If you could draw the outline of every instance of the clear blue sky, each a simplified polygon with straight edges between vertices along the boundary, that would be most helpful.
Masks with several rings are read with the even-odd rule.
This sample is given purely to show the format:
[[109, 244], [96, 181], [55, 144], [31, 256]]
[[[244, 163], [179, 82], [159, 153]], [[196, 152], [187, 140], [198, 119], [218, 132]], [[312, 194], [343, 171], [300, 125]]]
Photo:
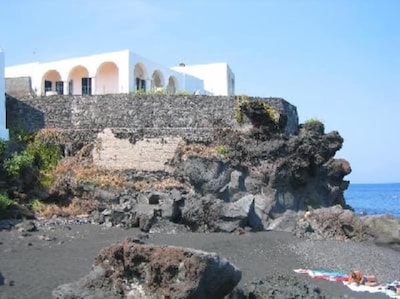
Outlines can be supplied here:
[[283, 97], [297, 106], [301, 121], [311, 117], [316, 117], [324, 121], [328, 130], [338, 130], [345, 139], [344, 148], [336, 155], [350, 160], [354, 172], [348, 178], [353, 182], [400, 182], [400, 116], [400, 1], [378, 0], [277, 0], [273, 1], [263, 0], [142, 0], [85, 0], [15, 0], [1, 2], [0, 45], [6, 52], [6, 66], [38, 60], [43, 61], [124, 49], [128, 49], [167, 66], [172, 66], [184, 61], [188, 64], [227, 61], [235, 73], [237, 94]]

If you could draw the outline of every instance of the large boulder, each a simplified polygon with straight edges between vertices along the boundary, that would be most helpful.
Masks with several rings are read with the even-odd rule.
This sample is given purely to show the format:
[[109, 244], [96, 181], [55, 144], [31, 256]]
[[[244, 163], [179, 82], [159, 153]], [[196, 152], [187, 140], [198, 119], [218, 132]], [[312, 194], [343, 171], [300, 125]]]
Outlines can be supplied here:
[[133, 298], [137, 299], [144, 298], [173, 298], [177, 299], [190, 298], [200, 298], [219, 299], [229, 294], [241, 279], [241, 271], [225, 259], [215, 254], [192, 249], [169, 246], [146, 245], [127, 239], [121, 242], [102, 249], [97, 257], [92, 271], [79, 281], [57, 287], [53, 292], [53, 296], [60, 299], [85, 298]]
[[247, 299], [249, 298], [254, 299], [277, 298], [313, 298], [317, 299], [326, 298], [321, 294], [321, 290], [312, 282], [306, 282], [293, 275], [282, 274], [278, 272], [273, 275], [269, 275], [261, 280], [251, 282], [245, 286], [236, 288], [226, 299]]
[[193, 197], [185, 201], [185, 204], [182, 210], [182, 214], [181, 223], [182, 223], [190, 227], [192, 231], [201, 231], [205, 232], [218, 230], [216, 228], [218, 222], [221, 217], [223, 206], [223, 202], [211, 195], [207, 195], [202, 197], [200, 196]]
[[339, 205], [331, 207], [317, 209], [303, 213], [303, 217], [298, 217], [294, 233], [299, 237], [306, 237], [314, 239], [325, 239], [346, 240], [350, 239], [357, 240], [364, 240], [367, 238], [365, 228], [359, 217], [350, 210], [344, 209]]
[[369, 216], [360, 217], [363, 223], [368, 234], [374, 238], [377, 243], [387, 244], [400, 246], [400, 219], [393, 216], [387, 215], [373, 215]]
[[194, 186], [195, 190], [201, 194], [205, 194], [209, 193], [217, 195], [224, 191], [222, 189], [230, 182], [232, 170], [228, 162], [216, 159], [209, 159], [201, 157], [190, 156], [186, 160], [182, 161], [180, 166], [177, 171], [177, 175], [181, 176], [188, 180], [192, 186]]

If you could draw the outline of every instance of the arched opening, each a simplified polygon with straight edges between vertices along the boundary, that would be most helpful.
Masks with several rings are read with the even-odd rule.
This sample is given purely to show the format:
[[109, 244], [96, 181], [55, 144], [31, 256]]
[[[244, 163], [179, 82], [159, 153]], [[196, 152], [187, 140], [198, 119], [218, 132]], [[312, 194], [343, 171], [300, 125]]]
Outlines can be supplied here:
[[43, 95], [64, 94], [64, 90], [63, 89], [64, 85], [62, 81], [61, 82], [61, 77], [58, 71], [54, 70], [49, 70], [43, 75], [42, 82], [42, 87]]
[[172, 95], [176, 94], [176, 92], [178, 88], [177, 80], [174, 76], [170, 76], [168, 80], [167, 93], [167, 94]]
[[106, 94], [119, 93], [119, 71], [117, 65], [113, 62], [103, 62], [99, 67], [96, 74], [95, 81], [95, 94]]
[[157, 70], [156, 69], [153, 73], [152, 78], [152, 90], [162, 90], [164, 86], [164, 79], [162, 74], [161, 71]]
[[92, 93], [92, 81], [89, 77], [88, 71], [85, 67], [81, 66], [76, 66], [70, 71], [68, 79], [68, 94], [73, 95], [91, 95]]
[[135, 66], [134, 71], [135, 85], [135, 89], [136, 91], [143, 90], [141, 91], [146, 91], [146, 86], [147, 72], [145, 67], [144, 64], [140, 63], [137, 63]]

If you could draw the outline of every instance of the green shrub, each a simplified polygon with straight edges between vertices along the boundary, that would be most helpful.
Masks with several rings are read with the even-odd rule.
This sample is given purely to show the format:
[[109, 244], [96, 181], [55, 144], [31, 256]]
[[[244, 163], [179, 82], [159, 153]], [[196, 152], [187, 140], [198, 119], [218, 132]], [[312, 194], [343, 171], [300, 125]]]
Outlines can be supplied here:
[[242, 124], [244, 119], [243, 110], [245, 106], [249, 104], [249, 97], [246, 95], [240, 95], [235, 97], [235, 119], [238, 124]]
[[262, 102], [262, 104], [264, 112], [268, 117], [270, 119], [276, 124], [278, 124], [280, 119], [280, 114], [278, 110], [270, 105], [264, 102]]
[[179, 96], [189, 96], [190, 94], [188, 91], [184, 90], [180, 90], [176, 92], [176, 95]]
[[20, 178], [24, 170], [30, 169], [39, 174], [39, 181], [43, 187], [48, 187], [52, 184], [53, 180], [51, 173], [52, 169], [56, 166], [61, 157], [61, 153], [60, 149], [56, 144], [48, 143], [44, 143], [37, 139], [27, 145], [25, 149], [19, 153], [15, 153], [8, 159], [4, 163], [4, 168], [9, 176], [16, 178]]
[[325, 127], [322, 121], [316, 118], [311, 118], [307, 120], [306, 120], [303, 125], [304, 129], [316, 132], [320, 134], [324, 134], [325, 128]]
[[35, 157], [30, 153], [26, 150], [25, 150], [20, 153], [14, 153], [11, 158], [5, 160], [4, 165], [4, 169], [6, 170], [7, 174], [13, 177], [19, 177], [23, 170], [27, 168], [32, 166]]
[[38, 212], [42, 209], [44, 205], [40, 200], [36, 199], [34, 199], [31, 203], [31, 208], [34, 212]]
[[33, 143], [29, 144], [26, 150], [30, 155], [34, 156], [36, 166], [42, 171], [48, 171], [52, 169], [52, 168], [56, 166], [61, 157], [61, 152], [59, 147], [55, 144], [49, 143], [45, 143], [35, 140]]
[[223, 156], [227, 156], [229, 154], [229, 150], [226, 146], [222, 145], [218, 145], [217, 147], [216, 145], [216, 150], [217, 154]]
[[34, 141], [34, 134], [23, 129], [17, 128], [15, 128], [10, 130], [10, 140], [12, 140], [26, 145], [27, 144]]
[[146, 91], [147, 90], [141, 89], [137, 90], [133, 93], [136, 95], [140, 96], [144, 96], [148, 94]]
[[160, 90], [161, 89], [153, 91], [153, 94], [156, 95], [166, 95], [166, 91], [164, 89]]
[[15, 202], [9, 198], [6, 194], [2, 193], [0, 193], [0, 211], [3, 210], [7, 209], [10, 206], [14, 204], [15, 204]]
[[6, 141], [2, 139], [0, 139], [0, 157], [1, 161], [3, 160], [4, 156], [7, 146], [7, 141]]

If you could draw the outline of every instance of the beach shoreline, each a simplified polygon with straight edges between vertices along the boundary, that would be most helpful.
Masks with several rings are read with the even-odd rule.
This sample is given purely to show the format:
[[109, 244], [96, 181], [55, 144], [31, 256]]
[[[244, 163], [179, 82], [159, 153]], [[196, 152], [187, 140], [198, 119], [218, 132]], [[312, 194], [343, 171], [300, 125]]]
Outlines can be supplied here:
[[[314, 280], [304, 275], [293, 273], [295, 268], [320, 268], [349, 271], [353, 269], [360, 269], [366, 273], [374, 274], [382, 283], [399, 278], [400, 253], [392, 248], [382, 247], [369, 242], [335, 241], [314, 241], [296, 238], [290, 233], [268, 231], [270, 232], [246, 233], [242, 235], [223, 233], [206, 233], [150, 234], [146, 235], [145, 243], [163, 245], [171, 245], [194, 248], [216, 253], [226, 258], [242, 270], [242, 278], [238, 286], [242, 287], [269, 277], [285, 276], [310, 286], [310, 290], [318, 287], [326, 298], [340, 298], [344, 296], [348, 298], [388, 298], [383, 295], [353, 292], [341, 283]], [[52, 298], [51, 291], [59, 285], [78, 280], [90, 271], [95, 257], [101, 248], [129, 237], [136, 237], [142, 234], [138, 229], [105, 228], [104, 226], [89, 224], [73, 225], [62, 225], [51, 228], [44, 227], [35, 232], [22, 233], [14, 229], [0, 231], [0, 270], [4, 283], [0, 288], [0, 298], [43, 298]]]

